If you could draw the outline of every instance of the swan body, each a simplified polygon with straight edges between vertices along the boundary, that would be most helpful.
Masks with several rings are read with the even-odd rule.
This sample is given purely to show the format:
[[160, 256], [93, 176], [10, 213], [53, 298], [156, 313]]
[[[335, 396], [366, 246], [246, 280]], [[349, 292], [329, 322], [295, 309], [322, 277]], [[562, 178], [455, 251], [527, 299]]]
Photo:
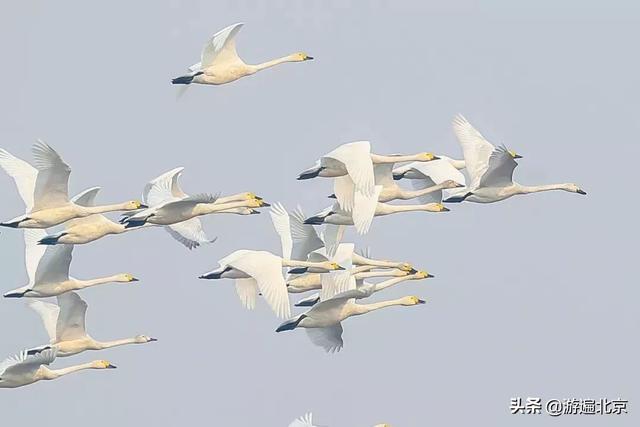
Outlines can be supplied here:
[[453, 122], [453, 130], [463, 150], [466, 167], [471, 179], [469, 187], [450, 197], [444, 202], [456, 202], [467, 201], [479, 203], [491, 203], [507, 199], [515, 195], [526, 194], [545, 191], [559, 190], [586, 195], [584, 191], [576, 184], [568, 183], [532, 186], [524, 186], [513, 181], [513, 173], [517, 165], [516, 159], [522, 157], [509, 150], [505, 146], [495, 147], [490, 143], [462, 116], [458, 114]]
[[79, 295], [73, 292], [69, 292], [57, 297], [57, 305], [40, 301], [30, 301], [28, 306], [38, 313], [50, 338], [50, 343], [44, 348], [55, 348], [58, 357], [65, 357], [73, 355], [89, 350], [100, 350], [130, 344], [142, 344], [157, 341], [156, 339], [143, 335], [125, 339], [103, 342], [94, 339], [88, 335], [85, 328], [87, 305], [85, 301], [81, 299]]
[[56, 370], [49, 369], [47, 366], [51, 364], [56, 358], [56, 349], [47, 349], [35, 354], [29, 354], [26, 350], [17, 355], [0, 362], [0, 388], [15, 388], [20, 387], [44, 380], [53, 380], [69, 374], [83, 370], [92, 369], [113, 369], [117, 368], [108, 361], [100, 360]]
[[348, 318], [365, 314], [382, 308], [394, 306], [412, 306], [426, 303], [414, 295], [397, 299], [368, 304], [359, 304], [353, 301], [364, 293], [357, 289], [352, 289], [320, 302], [306, 312], [286, 321], [277, 328], [275, 332], [279, 332], [301, 328], [305, 328], [312, 343], [323, 348], [327, 352], [338, 352], [343, 346], [342, 334], [343, 330], [341, 322]]
[[238, 55], [236, 51], [235, 38], [242, 27], [243, 23], [236, 23], [216, 33], [205, 45], [201, 53], [201, 61], [189, 67], [190, 73], [172, 80], [173, 84], [187, 84], [195, 83], [199, 84], [218, 85], [229, 83], [257, 72], [286, 62], [301, 62], [314, 59], [313, 57], [301, 52], [292, 54], [263, 63], [255, 65], [246, 64]]
[[47, 228], [55, 226], [76, 218], [81, 218], [96, 214], [117, 211], [126, 211], [137, 210], [144, 206], [141, 202], [134, 200], [119, 204], [98, 206], [84, 206], [76, 203], [68, 198], [68, 181], [71, 169], [62, 159], [56, 151], [42, 141], [38, 141], [33, 147], [36, 168], [0, 148], [0, 165], [15, 181], [20, 195], [26, 206], [26, 213], [1, 224], [1, 226], [17, 228]]

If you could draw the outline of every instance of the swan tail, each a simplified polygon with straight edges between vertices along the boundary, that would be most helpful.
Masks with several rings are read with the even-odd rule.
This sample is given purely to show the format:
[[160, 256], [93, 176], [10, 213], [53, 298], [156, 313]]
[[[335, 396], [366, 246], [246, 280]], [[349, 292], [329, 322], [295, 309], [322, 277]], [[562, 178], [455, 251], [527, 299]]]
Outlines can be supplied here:
[[446, 198], [448, 199], [443, 200], [443, 203], [458, 203], [462, 202], [467, 198], [473, 194], [472, 192], [469, 192], [463, 195], [456, 195]]
[[317, 293], [309, 297], [303, 299], [299, 301], [294, 305], [297, 307], [311, 307], [318, 303], [320, 301], [320, 297]]
[[47, 236], [41, 239], [36, 243], [39, 245], [54, 245], [58, 244], [60, 238], [67, 234], [69, 234], [65, 232], [61, 233], [59, 233], [55, 235], [53, 235]]
[[5, 293], [3, 296], [5, 298], [20, 298], [24, 297], [26, 293], [30, 291], [30, 289], [17, 289]]
[[289, 269], [287, 273], [293, 275], [303, 274], [307, 272], [308, 271], [308, 267], [297, 267], [295, 268]]
[[204, 74], [203, 70], [195, 73], [187, 75], [182, 76], [172, 79], [172, 84], [177, 84], [188, 85], [192, 83], [195, 77]]
[[295, 329], [304, 318], [307, 317], [305, 314], [302, 314], [296, 318], [292, 319], [289, 320], [281, 324], [276, 330], [276, 332], [279, 332], [291, 330]]

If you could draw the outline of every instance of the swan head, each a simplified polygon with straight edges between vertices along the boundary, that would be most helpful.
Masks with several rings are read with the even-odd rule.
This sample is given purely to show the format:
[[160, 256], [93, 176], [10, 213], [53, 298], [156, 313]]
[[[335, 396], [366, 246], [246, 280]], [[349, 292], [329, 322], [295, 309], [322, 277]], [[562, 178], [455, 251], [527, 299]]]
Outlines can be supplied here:
[[117, 367], [116, 366], [105, 360], [99, 360], [91, 362], [91, 368], [94, 369], [114, 369]]
[[435, 154], [428, 152], [424, 152], [419, 154], [418, 153], [418, 157], [419, 161], [423, 161], [426, 162], [440, 159]]
[[314, 58], [303, 52], [299, 52], [292, 55], [291, 54], [291, 59], [296, 62], [300, 62], [304, 61], [313, 60]]
[[444, 189], [448, 189], [459, 188], [466, 186], [453, 180], [446, 180], [441, 183], [441, 184]]
[[127, 273], [126, 273], [118, 275], [116, 282], [120, 282], [123, 283], [136, 282], [140, 280], [138, 279], [131, 274]]
[[137, 210], [143, 208], [145, 209], [149, 207], [148, 206], [137, 200], [133, 200], [131, 201], [125, 202], [123, 206], [123, 210], [129, 211], [132, 210]]
[[436, 277], [426, 271], [419, 271], [413, 275], [415, 279], [420, 279], [431, 278]]
[[267, 207], [271, 206], [270, 204], [266, 202], [261, 198], [255, 198], [248, 201], [248, 205], [245, 207], [252, 208]]
[[522, 158], [522, 156], [518, 154], [513, 150], [507, 150], [509, 154], [510, 154], [513, 159], [518, 159]]
[[430, 212], [447, 212], [451, 210], [447, 208], [441, 203], [430, 203], [426, 205], [426, 210]]
[[585, 195], [588, 194], [577, 185], [573, 183], [568, 183], [570, 184], [566, 184], [566, 190], [570, 192], [573, 192], [579, 194]]
[[412, 265], [412, 264], [405, 262], [403, 262], [399, 264], [397, 268], [398, 269], [402, 271], [411, 273], [415, 273], [416, 271]]
[[345, 270], [345, 268], [341, 266], [337, 263], [333, 262], [327, 262], [326, 269], [332, 271], [341, 270]]
[[144, 335], [139, 335], [134, 338], [134, 339], [136, 343], [141, 344], [159, 341], [155, 338], [154, 338]]
[[401, 304], [404, 306], [412, 306], [426, 303], [426, 301], [421, 299], [416, 296], [408, 296], [403, 298], [402, 297]]

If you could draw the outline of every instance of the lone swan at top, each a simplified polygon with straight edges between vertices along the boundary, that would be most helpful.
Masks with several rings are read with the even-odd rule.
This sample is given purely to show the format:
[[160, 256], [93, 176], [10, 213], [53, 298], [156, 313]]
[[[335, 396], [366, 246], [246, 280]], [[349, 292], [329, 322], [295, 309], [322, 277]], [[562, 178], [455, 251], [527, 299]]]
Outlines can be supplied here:
[[244, 24], [237, 23], [218, 32], [210, 39], [202, 49], [200, 62], [189, 67], [190, 73], [173, 79], [171, 83], [188, 85], [192, 83], [218, 85], [229, 83], [262, 70], [287, 62], [301, 62], [314, 59], [303, 52], [296, 53], [269, 61], [255, 65], [246, 64], [238, 55], [236, 51], [235, 38]]

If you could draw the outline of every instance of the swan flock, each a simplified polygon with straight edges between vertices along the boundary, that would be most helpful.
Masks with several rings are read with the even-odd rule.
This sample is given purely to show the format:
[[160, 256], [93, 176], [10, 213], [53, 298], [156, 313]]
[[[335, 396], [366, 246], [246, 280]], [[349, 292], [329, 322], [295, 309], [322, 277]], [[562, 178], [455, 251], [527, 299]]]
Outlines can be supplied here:
[[[26, 305], [39, 315], [50, 340], [25, 350], [0, 362], [0, 388], [15, 388], [85, 370], [108, 370], [116, 367], [104, 359], [55, 370], [49, 367], [56, 359], [118, 346], [153, 343], [156, 339], [143, 334], [112, 341], [98, 341], [88, 334], [85, 321], [88, 305], [80, 295], [88, 288], [111, 283], [139, 283], [134, 274], [122, 272], [99, 278], [77, 279], [70, 275], [75, 247], [95, 242], [113, 234], [134, 233], [143, 241], [147, 229], [162, 229], [189, 251], [203, 246], [214, 252], [216, 239], [228, 237], [221, 229], [212, 236], [200, 220], [203, 216], [227, 214], [249, 218], [266, 208], [280, 250], [276, 253], [259, 248], [240, 248], [228, 254], [217, 254], [217, 265], [209, 265], [192, 275], [202, 281], [201, 287], [213, 280], [232, 281], [242, 308], [252, 310], [264, 303], [282, 323], [273, 328], [278, 333], [304, 329], [310, 343], [331, 354], [344, 348], [344, 325], [349, 319], [371, 314], [378, 310], [389, 310], [423, 306], [428, 298], [412, 295], [372, 302], [368, 299], [388, 288], [412, 281], [435, 280], [434, 275], [413, 265], [413, 261], [373, 257], [369, 248], [356, 247], [348, 235], [365, 235], [390, 215], [405, 215], [411, 212], [431, 218], [451, 211], [456, 204], [501, 202], [513, 196], [550, 191], [561, 191], [583, 195], [587, 193], [574, 182], [525, 186], [514, 181], [513, 175], [521, 156], [505, 145], [493, 145], [461, 114], [452, 119], [452, 130], [461, 150], [461, 159], [429, 151], [404, 154], [377, 154], [369, 141], [346, 142], [340, 145], [327, 144], [327, 153], [319, 155], [313, 165], [290, 171], [303, 185], [307, 180], [322, 179], [330, 181], [328, 193], [318, 195], [319, 202], [331, 198], [330, 205], [307, 216], [300, 205], [289, 210], [280, 202], [269, 203], [252, 191], [224, 194], [213, 188], [201, 188], [191, 195], [184, 192], [179, 181], [185, 169], [179, 166], [150, 179], [142, 188], [140, 200], [123, 193], [123, 199], [107, 205], [95, 202], [101, 187], [91, 187], [72, 197], [68, 190], [72, 169], [55, 149], [40, 139], [32, 147], [33, 162], [25, 161], [0, 148], [0, 166], [13, 181], [24, 206], [24, 212], [2, 212], [1, 227], [23, 233], [28, 284], [3, 291], [6, 299], [26, 299]], [[314, 59], [303, 51], [255, 65], [246, 64], [236, 53], [236, 39], [243, 25], [239, 22], [216, 33], [203, 47], [199, 62], [187, 68], [188, 72], [171, 80], [174, 85], [223, 85], [283, 63], [308, 61]], [[310, 412], [292, 422], [289, 426], [313, 426]], [[117, 211], [119, 218], [108, 218]], [[5, 190], [5, 198], [13, 197]]]

